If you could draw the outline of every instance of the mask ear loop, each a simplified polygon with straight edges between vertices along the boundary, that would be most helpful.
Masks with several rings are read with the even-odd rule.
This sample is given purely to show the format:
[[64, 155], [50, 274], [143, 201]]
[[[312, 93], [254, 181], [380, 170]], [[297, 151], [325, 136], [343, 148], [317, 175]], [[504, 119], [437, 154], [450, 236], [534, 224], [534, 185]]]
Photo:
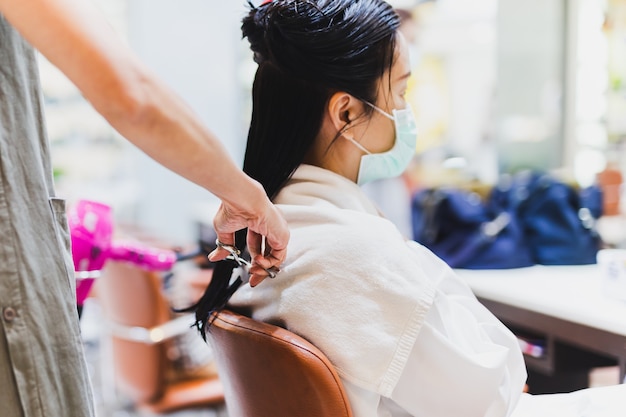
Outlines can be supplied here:
[[369, 151], [358, 142], [354, 139], [349, 137], [342, 134], [341, 136], [352, 143], [353, 144], [359, 149], [368, 155], [369, 155], [373, 154]]
[[393, 121], [395, 121], [395, 117], [373, 104], [367, 101], [364, 101], [364, 103], [365, 103], [374, 109], [388, 118]]
[[[342, 133], [341, 132], [341, 136], [352, 143], [353, 144], [359, 149], [368, 155], [372, 155], [372, 152], [371, 152], [353, 138], [346, 136]], [[395, 121], [395, 118], [391, 115], [387, 113], [383, 110], [369, 102], [369, 101], [364, 100], [360, 100], [365, 103], [371, 107], [375, 110], [381, 113], [393, 121]]]

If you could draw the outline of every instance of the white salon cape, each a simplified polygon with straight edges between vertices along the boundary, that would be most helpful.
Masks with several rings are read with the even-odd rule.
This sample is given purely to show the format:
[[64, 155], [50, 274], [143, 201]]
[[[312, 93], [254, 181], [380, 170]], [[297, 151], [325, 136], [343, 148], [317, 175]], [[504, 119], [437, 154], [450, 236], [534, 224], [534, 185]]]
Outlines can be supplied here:
[[304, 337], [323, 351], [334, 365], [345, 386], [355, 417], [503, 417], [511, 414], [522, 394], [526, 373], [522, 355], [514, 335], [485, 308], [479, 303], [469, 288], [449, 267], [426, 248], [405, 238], [392, 223], [379, 215], [375, 207], [356, 184], [330, 171], [302, 164], [275, 200], [288, 223], [291, 234], [286, 261], [276, 279], [266, 279], [254, 289], [245, 284], [231, 299], [232, 306], [251, 308], [254, 319], [278, 324]]

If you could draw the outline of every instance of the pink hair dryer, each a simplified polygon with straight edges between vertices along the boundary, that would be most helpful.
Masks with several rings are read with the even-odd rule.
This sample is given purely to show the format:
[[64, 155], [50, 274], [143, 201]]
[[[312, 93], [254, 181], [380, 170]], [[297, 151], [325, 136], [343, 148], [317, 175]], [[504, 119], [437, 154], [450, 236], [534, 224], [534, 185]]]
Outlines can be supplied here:
[[149, 247], [130, 241], [113, 241], [113, 220], [110, 206], [97, 202], [85, 200], [81, 200], [68, 211], [68, 221], [71, 237], [73, 262], [77, 280], [76, 285], [77, 304], [81, 307], [93, 284], [94, 279], [98, 277], [106, 261], [110, 259], [129, 262], [145, 270], [154, 271], [169, 271], [177, 260], [177, 255], [174, 251]]

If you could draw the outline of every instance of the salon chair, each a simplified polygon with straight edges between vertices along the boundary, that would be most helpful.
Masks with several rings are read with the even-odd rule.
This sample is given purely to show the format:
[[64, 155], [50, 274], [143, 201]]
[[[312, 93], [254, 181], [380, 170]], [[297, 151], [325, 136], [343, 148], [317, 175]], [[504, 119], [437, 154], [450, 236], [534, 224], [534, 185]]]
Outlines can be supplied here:
[[167, 350], [172, 339], [183, 332], [189, 332], [193, 318], [184, 316], [172, 320], [172, 311], [161, 290], [161, 278], [158, 273], [144, 271], [130, 264], [122, 262], [108, 262], [101, 277], [96, 284], [96, 295], [101, 304], [105, 321], [104, 326], [109, 338], [111, 352], [114, 382], [118, 391], [130, 400], [138, 410], [154, 413], [164, 413], [182, 409], [216, 407], [224, 403], [223, 387], [216, 373], [210, 377], [183, 379], [172, 379], [168, 374], [168, 363]]
[[281, 327], [257, 321], [230, 310], [223, 310], [214, 316], [214, 320], [209, 329], [207, 338], [212, 344], [217, 366], [224, 388], [228, 417], [352, 417], [352, 412], [345, 391], [336, 371], [322, 352], [306, 340]]

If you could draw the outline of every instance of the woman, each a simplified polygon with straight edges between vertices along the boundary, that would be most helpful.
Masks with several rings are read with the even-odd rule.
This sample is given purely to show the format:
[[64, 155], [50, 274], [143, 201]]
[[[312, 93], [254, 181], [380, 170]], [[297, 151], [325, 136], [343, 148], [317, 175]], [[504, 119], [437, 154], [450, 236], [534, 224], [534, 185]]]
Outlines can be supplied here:
[[[401, 174], [414, 153], [416, 134], [412, 111], [404, 99], [409, 71], [407, 43], [397, 29], [400, 21], [390, 6], [381, 0], [276, 0], [252, 9], [243, 22], [243, 34], [249, 41], [258, 66], [253, 87], [253, 110], [243, 171], [262, 184], [289, 224], [291, 238], [285, 263], [277, 277], [254, 288], [245, 285], [229, 299], [232, 307], [251, 309], [253, 318], [280, 324], [311, 341], [327, 355], [336, 368], [346, 388], [355, 416], [363, 417], [386, 416], [506, 416], [512, 412], [522, 392], [526, 376], [523, 359], [514, 336], [478, 302], [466, 285], [438, 258], [422, 246], [406, 240], [390, 221], [382, 217], [358, 187], [369, 181]], [[237, 283], [227, 287], [232, 267], [220, 263], [196, 313], [203, 331], [210, 312], [220, 308], [237, 288]], [[246, 244], [241, 238], [236, 244], [242, 249]]]

